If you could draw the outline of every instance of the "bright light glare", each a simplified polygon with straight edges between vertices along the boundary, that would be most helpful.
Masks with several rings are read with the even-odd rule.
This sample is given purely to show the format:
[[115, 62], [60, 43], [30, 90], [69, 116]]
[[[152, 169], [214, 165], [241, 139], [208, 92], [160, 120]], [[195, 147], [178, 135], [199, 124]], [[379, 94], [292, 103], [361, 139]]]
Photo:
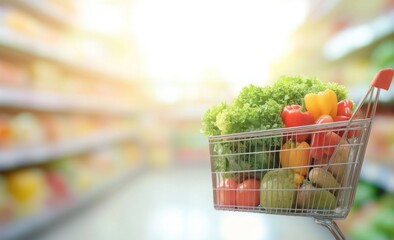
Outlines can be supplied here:
[[79, 7], [80, 12], [78, 16], [78, 22], [83, 29], [89, 29], [100, 33], [109, 34], [119, 34], [122, 28], [124, 20], [116, 7], [109, 4], [97, 3], [98, 2], [93, 3], [89, 1], [82, 1], [79, 3]]
[[154, 212], [154, 214], [147, 231], [149, 234], [149, 239], [208, 239], [210, 234], [213, 229], [211, 227], [212, 223], [208, 215], [204, 212], [197, 208], [185, 209], [179, 208], [179, 206], [163, 206], [163, 207]]
[[292, 1], [288, 0], [272, 1], [250, 0], [235, 1], [217, 0], [140, 0], [133, 13], [132, 28], [146, 61], [150, 77], [155, 81], [170, 81], [174, 79], [191, 82], [200, 81], [205, 72], [211, 69], [218, 71], [226, 80], [239, 85], [250, 83], [264, 84], [269, 73], [268, 64], [277, 56], [285, 50], [291, 32], [303, 21], [307, 8], [307, 1]]
[[212, 224], [212, 223], [209, 216], [205, 212], [198, 208], [194, 208], [196, 209], [192, 209], [187, 213], [186, 226], [185, 233], [186, 231], [188, 236], [187, 239], [209, 239], [209, 235], [210, 233], [213, 229], [211, 228]]
[[239, 239], [257, 240], [264, 239], [268, 236], [268, 232], [267, 225], [260, 216], [256, 215], [240, 215], [231, 214], [223, 216], [221, 223], [220, 221], [219, 229], [221, 237], [226, 240]]
[[[156, 211], [150, 224], [152, 224], [148, 226], [147, 233], [152, 234], [151, 239], [180, 239], [183, 234], [184, 228], [184, 214], [181, 209], [173, 206]], [[156, 229], [153, 232], [152, 229]]]

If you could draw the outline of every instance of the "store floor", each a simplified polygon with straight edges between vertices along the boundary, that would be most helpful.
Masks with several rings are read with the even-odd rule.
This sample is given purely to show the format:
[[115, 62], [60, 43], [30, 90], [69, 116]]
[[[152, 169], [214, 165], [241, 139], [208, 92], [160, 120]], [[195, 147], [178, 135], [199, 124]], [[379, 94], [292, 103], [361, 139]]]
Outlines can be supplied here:
[[256, 239], [279, 240], [283, 239], [322, 240], [334, 239], [328, 230], [314, 223], [313, 218], [279, 216], [251, 213], [220, 211], [214, 210], [212, 204], [212, 195], [209, 169], [207, 164], [202, 166], [180, 166], [159, 170], [152, 170], [135, 177], [126, 182], [110, 195], [103, 198], [82, 211], [62, 221], [48, 230], [37, 236], [37, 240], [85, 240], [89, 239], [102, 240], [112, 239], [117, 240], [128, 240], [132, 239], [141, 240], [159, 240], [163, 239], [176, 240], [194, 239], [198, 240], [211, 239]]

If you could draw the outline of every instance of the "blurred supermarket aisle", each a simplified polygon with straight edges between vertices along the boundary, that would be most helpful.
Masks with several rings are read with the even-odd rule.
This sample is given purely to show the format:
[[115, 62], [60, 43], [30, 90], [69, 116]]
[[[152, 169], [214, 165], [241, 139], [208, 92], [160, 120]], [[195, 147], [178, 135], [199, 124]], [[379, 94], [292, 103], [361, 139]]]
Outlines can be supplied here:
[[269, 240], [294, 239], [312, 240], [317, 239], [323, 240], [332, 238], [328, 231], [322, 227], [315, 224], [311, 218], [305, 218], [220, 211], [214, 211], [212, 204], [210, 171], [207, 165], [188, 165], [150, 171], [137, 177], [126, 183], [108, 196], [82, 212], [64, 221], [59, 225], [40, 235], [35, 239], [46, 240], [60, 240], [73, 239], [77, 240], [94, 239], [98, 240], [111, 239], [124, 240], [129, 239], [174, 240], [199, 239], [265, 239]]

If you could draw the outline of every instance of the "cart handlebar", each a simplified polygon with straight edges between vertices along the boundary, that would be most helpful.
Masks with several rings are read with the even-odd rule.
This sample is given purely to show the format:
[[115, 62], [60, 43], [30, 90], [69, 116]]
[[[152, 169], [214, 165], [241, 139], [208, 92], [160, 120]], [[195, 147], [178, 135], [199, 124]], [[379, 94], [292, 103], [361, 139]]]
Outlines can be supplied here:
[[392, 81], [392, 79], [394, 75], [394, 69], [390, 68], [386, 68], [381, 70], [377, 73], [372, 81], [371, 86], [382, 89], [388, 90]]

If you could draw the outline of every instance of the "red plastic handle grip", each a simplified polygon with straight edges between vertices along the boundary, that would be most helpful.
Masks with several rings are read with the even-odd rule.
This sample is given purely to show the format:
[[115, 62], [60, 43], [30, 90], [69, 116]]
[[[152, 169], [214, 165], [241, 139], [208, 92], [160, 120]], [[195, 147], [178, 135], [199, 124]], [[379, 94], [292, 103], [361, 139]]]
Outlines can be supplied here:
[[394, 75], [394, 69], [390, 68], [386, 68], [381, 70], [377, 73], [372, 81], [371, 85], [378, 88], [388, 90], [392, 81], [392, 79]]

